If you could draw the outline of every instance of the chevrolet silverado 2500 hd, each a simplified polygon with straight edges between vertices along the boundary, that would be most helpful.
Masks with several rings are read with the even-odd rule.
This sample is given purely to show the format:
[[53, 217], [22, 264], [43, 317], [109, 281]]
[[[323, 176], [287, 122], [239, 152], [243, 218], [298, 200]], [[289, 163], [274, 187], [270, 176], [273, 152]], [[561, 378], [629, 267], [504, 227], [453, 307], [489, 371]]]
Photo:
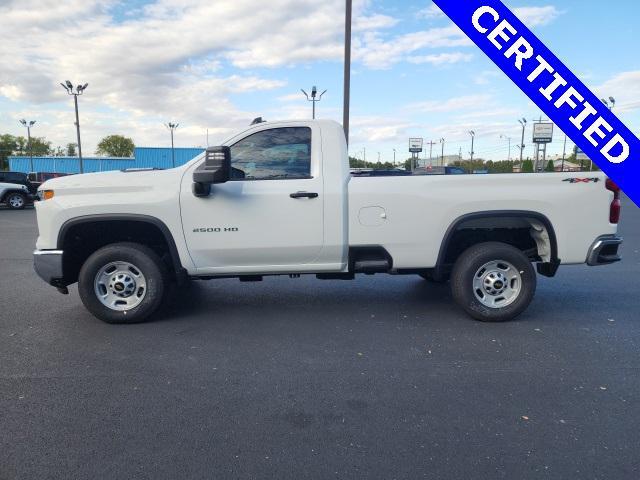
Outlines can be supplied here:
[[506, 321], [525, 311], [536, 291], [536, 273], [553, 277], [560, 264], [604, 265], [619, 261], [617, 227], [620, 211], [619, 188], [600, 173], [574, 173], [438, 176], [351, 177], [343, 129], [335, 122], [321, 120], [259, 123], [178, 168], [159, 171], [123, 171], [65, 177], [47, 181], [39, 190], [41, 201], [36, 204], [39, 234], [34, 254], [35, 270], [47, 282], [67, 294], [67, 286], [77, 282], [81, 299], [89, 312], [109, 323], [127, 323], [145, 320], [156, 312], [168, 287], [192, 279], [238, 278], [243, 281], [261, 280], [264, 275], [314, 274], [320, 279], [352, 279], [359, 273], [415, 274], [434, 282], [450, 281], [453, 298], [471, 316], [482, 321]]

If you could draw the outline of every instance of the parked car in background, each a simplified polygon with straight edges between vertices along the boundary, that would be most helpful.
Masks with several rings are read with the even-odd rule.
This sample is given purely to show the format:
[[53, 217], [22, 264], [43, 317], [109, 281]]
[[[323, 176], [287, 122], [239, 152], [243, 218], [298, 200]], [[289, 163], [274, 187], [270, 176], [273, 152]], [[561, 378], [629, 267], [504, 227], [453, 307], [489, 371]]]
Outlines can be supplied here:
[[14, 210], [23, 209], [27, 204], [31, 202], [30, 195], [28, 189], [25, 185], [14, 183], [4, 183], [0, 182], [0, 204], [6, 204], [9, 208]]
[[27, 176], [28, 180], [31, 184], [36, 186], [34, 193], [41, 184], [48, 180], [55, 178], [64, 177], [70, 174], [58, 172], [30, 172]]
[[22, 172], [0, 171], [0, 183], [6, 183], [11, 184], [24, 185], [27, 189], [31, 199], [35, 197], [37, 193], [37, 189], [40, 184], [35, 184], [30, 181], [28, 175]]

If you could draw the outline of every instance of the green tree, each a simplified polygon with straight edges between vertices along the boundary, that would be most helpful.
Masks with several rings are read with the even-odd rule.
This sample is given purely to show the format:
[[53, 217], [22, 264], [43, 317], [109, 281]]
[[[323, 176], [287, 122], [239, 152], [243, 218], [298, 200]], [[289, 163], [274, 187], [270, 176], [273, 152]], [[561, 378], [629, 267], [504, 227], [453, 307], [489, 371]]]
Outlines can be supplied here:
[[77, 144], [73, 143], [68, 143], [66, 147], [66, 156], [70, 157], [74, 157], [78, 154], [76, 154], [76, 150]]
[[9, 166], [8, 161], [8, 157], [14, 154], [17, 148], [17, 144], [16, 137], [8, 134], [0, 135], [0, 170], [8, 170]]
[[134, 152], [135, 145], [132, 139], [119, 135], [110, 135], [100, 140], [96, 154], [113, 157], [132, 157]]
[[545, 172], [554, 172], [555, 170], [555, 165], [553, 161], [551, 160], [549, 160], [545, 169]]
[[35, 156], [43, 156], [50, 155], [53, 151], [51, 146], [51, 142], [47, 141], [44, 137], [31, 137], [31, 146], [27, 138], [20, 136], [19, 137], [15, 137], [16, 143], [15, 155], [22, 156], [32, 155]]
[[524, 161], [523, 160], [522, 169], [522, 173], [532, 173], [534, 172], [534, 168], [532, 160], [528, 159]]

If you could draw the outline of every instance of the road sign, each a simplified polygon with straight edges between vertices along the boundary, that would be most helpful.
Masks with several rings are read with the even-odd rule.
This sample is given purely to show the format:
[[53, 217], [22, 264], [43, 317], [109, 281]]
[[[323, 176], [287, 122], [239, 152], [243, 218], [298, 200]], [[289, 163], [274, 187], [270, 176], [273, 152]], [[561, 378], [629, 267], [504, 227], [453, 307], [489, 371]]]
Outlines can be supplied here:
[[533, 128], [533, 143], [543, 144], [552, 142], [553, 134], [553, 123], [534, 123]]
[[423, 138], [410, 138], [409, 141], [409, 152], [412, 153], [421, 153], [423, 150]]
[[590, 160], [588, 156], [578, 147], [576, 147], [576, 161], [588, 161]]

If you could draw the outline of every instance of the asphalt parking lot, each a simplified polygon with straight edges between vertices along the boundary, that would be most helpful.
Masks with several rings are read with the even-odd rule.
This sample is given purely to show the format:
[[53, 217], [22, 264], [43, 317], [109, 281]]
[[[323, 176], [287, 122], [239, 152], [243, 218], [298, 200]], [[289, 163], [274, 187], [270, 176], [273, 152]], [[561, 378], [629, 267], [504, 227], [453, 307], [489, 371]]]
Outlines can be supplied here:
[[529, 310], [514, 323], [482, 324], [470, 320], [452, 303], [447, 287], [429, 285], [418, 277], [363, 276], [354, 282], [269, 278], [257, 284], [226, 280], [199, 283], [179, 294], [154, 323], [124, 326], [106, 325], [84, 311], [74, 286], [69, 296], [62, 296], [33, 274], [31, 254], [36, 236], [35, 211], [0, 211], [0, 479], [104, 479], [222, 478], [515, 479], [640, 479], [640, 210], [627, 200], [623, 208], [624, 262], [607, 268], [564, 267], [555, 279], [540, 278], [537, 296]]

